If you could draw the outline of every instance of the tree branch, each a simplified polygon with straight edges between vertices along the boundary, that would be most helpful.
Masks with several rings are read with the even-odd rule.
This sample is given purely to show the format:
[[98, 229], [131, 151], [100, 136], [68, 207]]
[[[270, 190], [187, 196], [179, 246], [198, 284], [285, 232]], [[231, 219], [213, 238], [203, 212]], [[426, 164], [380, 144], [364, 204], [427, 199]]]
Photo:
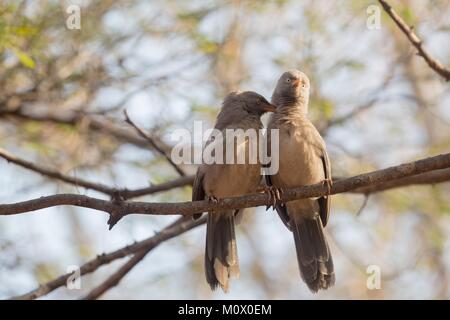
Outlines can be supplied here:
[[193, 184], [194, 176], [184, 176], [167, 182], [138, 189], [116, 188], [111, 187], [98, 183], [91, 182], [86, 180], [65, 175], [55, 170], [46, 168], [20, 158], [0, 148], [0, 156], [9, 162], [13, 163], [27, 169], [51, 178], [56, 179], [69, 184], [97, 191], [113, 197], [117, 196], [117, 197], [125, 200], [145, 195], [153, 194], [159, 192], [166, 191], [171, 189]]
[[[378, 103], [380, 99], [379, 94], [385, 91], [388, 86], [391, 82], [393, 78], [395, 69], [395, 63], [391, 63], [391, 66], [387, 75], [379, 87], [375, 91], [372, 98], [371, 98], [366, 102], [358, 107], [355, 108], [347, 113], [343, 115], [329, 120], [324, 127], [319, 130], [324, 133], [331, 127], [336, 125], [340, 125], [348, 121], [358, 115], [374, 107]], [[394, 62], [398, 62], [396, 58]]]
[[[147, 254], [156, 247], [160, 243], [157, 243], [139, 251], [132, 256], [127, 262], [114, 273], [108, 277], [105, 281], [90, 291], [87, 295], [82, 298], [84, 300], [90, 300], [97, 299], [107, 291], [113, 287], [118, 285], [121, 280], [141, 261], [142, 261]], [[166, 228], [169, 229], [191, 219], [185, 217], [181, 217], [174, 222]]]
[[194, 180], [194, 175], [190, 175], [188, 176], [184, 176], [174, 179], [170, 181], [142, 188], [132, 190], [124, 189], [119, 190], [120, 194], [123, 199], [128, 199], [135, 198], [140, 196], [147, 195], [169, 190], [176, 188], [192, 185]]
[[[366, 194], [386, 190], [397, 187], [415, 184], [431, 184], [450, 181], [450, 153], [406, 164], [372, 172], [347, 179], [341, 178], [334, 183], [331, 190], [333, 194], [347, 191]], [[204, 223], [205, 217], [195, 221], [185, 220], [181, 223], [182, 218], [173, 224], [154, 236], [110, 253], [101, 255], [81, 267], [81, 275], [93, 272], [103, 265], [132, 254], [136, 254], [115, 273], [103, 283], [88, 294], [85, 298], [96, 298], [119, 282], [146, 254], [160, 243]], [[24, 295], [13, 297], [17, 299], [34, 299], [44, 295], [64, 285], [71, 274], [65, 274]], [[318, 196], [317, 192], [324, 192], [322, 184], [314, 185], [285, 191], [283, 197], [284, 201], [299, 196], [305, 197]], [[218, 206], [230, 205], [228, 202], [238, 200], [237, 204], [243, 201], [255, 201], [263, 203], [269, 199], [264, 195], [253, 195], [220, 200]], [[201, 207], [207, 205], [203, 210], [207, 211], [210, 204], [199, 201], [191, 204], [199, 203]], [[5, 214], [5, 205], [1, 205], [0, 214]], [[110, 204], [110, 201], [99, 200]], [[443, 167], [447, 169], [438, 169]]]
[[[122, 201], [110, 201], [74, 194], [59, 194], [22, 202], [0, 205], [0, 215], [12, 215], [60, 205], [71, 205], [104, 211], [110, 214], [110, 218], [108, 222], [111, 228], [121, 217], [132, 214], [167, 215], [187, 215], [219, 209], [235, 209], [268, 205], [271, 197], [267, 194], [258, 194], [220, 199], [217, 204], [206, 200], [190, 202], [164, 203], [157, 203]], [[331, 188], [330, 194], [335, 194], [357, 190], [367, 188], [381, 184], [392, 183], [393, 181], [435, 170], [450, 168], [450, 153], [396, 166], [359, 175], [354, 177], [337, 180]], [[328, 187], [322, 183], [285, 190], [281, 199], [285, 202], [305, 198], [318, 197], [328, 194]]]
[[[151, 237], [106, 254], [99, 255], [94, 259], [86, 263], [80, 267], [80, 275], [82, 276], [93, 272], [102, 266], [110, 263], [115, 260], [140, 252], [148, 252], [157, 247], [161, 243], [177, 236], [196, 227], [205, 223], [206, 221], [206, 216], [194, 221], [181, 218]], [[36, 289], [24, 294], [10, 298], [24, 300], [35, 299], [45, 295], [65, 285], [72, 273], [67, 273], [53, 280], [41, 285]]]
[[385, 0], [379, 0], [379, 1], [383, 8], [392, 19], [395, 23], [400, 29], [407, 37], [412, 44], [418, 51], [418, 55], [422, 56], [423, 58], [429, 66], [431, 68], [437, 73], [441, 76], [448, 82], [450, 79], [450, 70], [445, 68], [441, 62], [435, 59], [424, 49], [422, 45], [422, 41], [415, 33], [412, 27], [408, 26], [404, 21]]
[[121, 280], [147, 255], [148, 251], [144, 250], [146, 251], [141, 251], [132, 256], [123, 266], [119, 268], [116, 272], [100, 285], [95, 288], [82, 298], [82, 300], [92, 300], [97, 299], [107, 291], [113, 287], [118, 285]]
[[9, 162], [14, 163], [22, 167], [38, 173], [48, 177], [62, 181], [72, 185], [79, 186], [98, 191], [105, 194], [113, 195], [115, 189], [99, 183], [95, 183], [79, 178], [71, 177], [63, 174], [55, 170], [48, 169], [37, 165], [31, 162], [21, 159], [5, 150], [0, 148], [0, 156]]
[[[55, 113], [43, 114], [39, 114], [25, 113], [20, 107], [13, 110], [0, 110], [0, 116], [6, 116], [18, 119], [26, 120], [30, 121], [43, 122], [73, 126], [78, 125], [83, 119], [87, 123], [89, 130], [105, 133], [115, 138], [120, 141], [128, 143], [145, 148], [149, 146], [149, 142], [132, 133], [131, 130], [125, 129], [112, 121], [102, 116], [102, 120], [97, 119], [84, 113], [80, 113], [73, 112], [69, 114], [59, 114]], [[159, 143], [161, 145], [160, 140]]]
[[159, 146], [155, 141], [153, 138], [148, 135], [133, 122], [129, 117], [126, 110], [124, 110], [125, 121], [132, 126], [139, 135], [146, 140], [147, 140], [152, 147], [154, 149], [167, 160], [168, 163], [177, 171], [180, 176], [184, 176], [186, 175], [182, 169], [176, 164], [175, 164], [171, 158], [166, 152], [166, 151], [159, 147]]
[[350, 192], [356, 193], [371, 194], [388, 190], [395, 188], [403, 187], [413, 185], [432, 185], [444, 182], [450, 181], [450, 168], [445, 169], [441, 169], [428, 172], [395, 180], [374, 185], [355, 189]]

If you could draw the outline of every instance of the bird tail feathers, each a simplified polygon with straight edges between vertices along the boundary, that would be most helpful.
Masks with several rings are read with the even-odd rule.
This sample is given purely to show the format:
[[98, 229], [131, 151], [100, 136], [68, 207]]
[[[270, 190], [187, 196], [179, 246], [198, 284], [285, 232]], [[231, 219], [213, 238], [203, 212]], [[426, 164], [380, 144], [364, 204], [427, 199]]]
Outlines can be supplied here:
[[318, 214], [313, 218], [302, 218], [294, 221], [293, 232], [299, 268], [301, 276], [304, 281], [313, 293], [326, 289], [334, 285], [335, 279], [334, 268], [332, 258], [327, 241], [324, 234], [321, 220]]
[[225, 293], [229, 290], [229, 277], [239, 277], [239, 266], [236, 241], [235, 230], [234, 212], [221, 213], [217, 212], [215, 213], [208, 213], [207, 222], [205, 260], [205, 271], [207, 281], [213, 290], [220, 286]]

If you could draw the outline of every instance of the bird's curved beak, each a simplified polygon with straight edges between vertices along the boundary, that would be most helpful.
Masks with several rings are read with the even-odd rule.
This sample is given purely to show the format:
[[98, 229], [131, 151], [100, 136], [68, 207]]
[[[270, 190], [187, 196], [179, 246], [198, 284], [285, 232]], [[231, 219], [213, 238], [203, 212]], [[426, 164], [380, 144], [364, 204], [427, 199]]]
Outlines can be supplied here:
[[263, 110], [266, 112], [274, 112], [278, 109], [277, 108], [276, 106], [272, 104], [267, 102], [263, 107]]
[[300, 79], [294, 79], [292, 82], [292, 86], [296, 88], [298, 87], [300, 83]]

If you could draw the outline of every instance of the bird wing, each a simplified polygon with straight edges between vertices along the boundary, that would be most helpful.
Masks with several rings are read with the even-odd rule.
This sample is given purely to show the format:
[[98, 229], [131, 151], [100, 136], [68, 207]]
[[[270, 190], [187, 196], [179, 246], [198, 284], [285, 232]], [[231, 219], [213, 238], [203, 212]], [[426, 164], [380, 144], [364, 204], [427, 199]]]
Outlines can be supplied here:
[[[285, 205], [282, 206], [282, 205], [278, 203], [276, 204], [275, 205], [275, 209], [277, 212], [280, 218], [286, 227], [291, 231], [292, 231], [292, 227], [290, 223], [290, 218], [289, 216]], [[265, 175], [265, 179], [267, 186], [272, 186], [271, 176], [269, 175]]]
[[[323, 226], [325, 227], [328, 221], [330, 210], [331, 197], [329, 196], [323, 196], [318, 199], [319, 207], [319, 211]], [[325, 148], [322, 149], [322, 154], [321, 158], [323, 166], [325, 179], [330, 179], [331, 182], [331, 166], [329, 158], [327, 152]]]
[[[290, 224], [290, 218], [287, 212], [286, 206], [284, 204], [283, 206], [278, 203], [275, 204], [275, 209], [277, 212], [280, 218], [286, 227], [292, 232], [292, 228]], [[266, 138], [267, 148], [266, 152], [268, 157], [271, 157], [271, 135], [268, 133], [266, 133]], [[272, 180], [270, 175], [265, 174], [264, 177], [267, 186], [273, 186]], [[267, 163], [266, 167], [270, 167], [271, 163]], [[272, 120], [274, 118], [271, 118], [271, 122]], [[270, 124], [269, 122], [269, 126], [270, 128]]]
[[[205, 199], [205, 192], [203, 187], [203, 183], [204, 173], [201, 167], [198, 170], [196, 175], [194, 179], [192, 193], [192, 201], [200, 201]], [[195, 220], [199, 219], [202, 215], [202, 213], [198, 213], [193, 215], [193, 219]]]

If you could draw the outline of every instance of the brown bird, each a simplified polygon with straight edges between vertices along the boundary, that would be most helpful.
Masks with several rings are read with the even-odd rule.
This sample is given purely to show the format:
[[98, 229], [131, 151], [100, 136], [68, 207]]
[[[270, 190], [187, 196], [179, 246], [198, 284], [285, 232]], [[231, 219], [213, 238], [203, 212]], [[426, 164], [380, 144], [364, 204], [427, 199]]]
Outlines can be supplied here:
[[[265, 112], [274, 112], [276, 108], [260, 95], [254, 92], [231, 92], [224, 100], [222, 107], [216, 121], [215, 128], [223, 134], [223, 140], [217, 139], [210, 139], [204, 149], [212, 144], [218, 144], [223, 143], [223, 152], [227, 153], [227, 149], [233, 148], [235, 164], [223, 163], [201, 164], [194, 179], [192, 201], [208, 199], [215, 202], [218, 198], [222, 198], [255, 193], [262, 178], [259, 159], [255, 162], [250, 161], [249, 152], [251, 144], [248, 138], [239, 144], [233, 139], [226, 140], [225, 130], [232, 129], [255, 130], [257, 140], [258, 136], [258, 130], [263, 128], [260, 118]], [[207, 281], [213, 290], [219, 286], [227, 293], [229, 286], [229, 277], [239, 277], [239, 266], [235, 233], [235, 218], [240, 210], [217, 210], [208, 213], [207, 222], [205, 258], [205, 272]], [[246, 161], [240, 164], [236, 162], [242, 154]], [[193, 217], [198, 218], [199, 214]]]
[[[331, 168], [324, 141], [314, 126], [307, 118], [310, 84], [308, 77], [303, 73], [297, 70], [291, 70], [286, 72], [281, 76], [273, 93], [271, 102], [277, 106], [277, 111], [270, 117], [268, 129], [279, 129], [279, 172], [271, 176], [266, 176], [266, 183], [277, 189], [289, 188], [315, 184], [321, 182], [327, 183], [329, 189], [331, 185]], [[332, 258], [326, 238], [323, 232], [323, 227], [327, 224], [330, 208], [330, 196], [316, 198], [301, 199], [285, 203], [276, 203], [275, 208], [285, 225], [293, 232], [299, 268], [301, 276], [312, 292], [316, 292], [321, 289], [326, 289], [335, 284], [335, 276]], [[267, 137], [270, 146], [270, 133]]]

